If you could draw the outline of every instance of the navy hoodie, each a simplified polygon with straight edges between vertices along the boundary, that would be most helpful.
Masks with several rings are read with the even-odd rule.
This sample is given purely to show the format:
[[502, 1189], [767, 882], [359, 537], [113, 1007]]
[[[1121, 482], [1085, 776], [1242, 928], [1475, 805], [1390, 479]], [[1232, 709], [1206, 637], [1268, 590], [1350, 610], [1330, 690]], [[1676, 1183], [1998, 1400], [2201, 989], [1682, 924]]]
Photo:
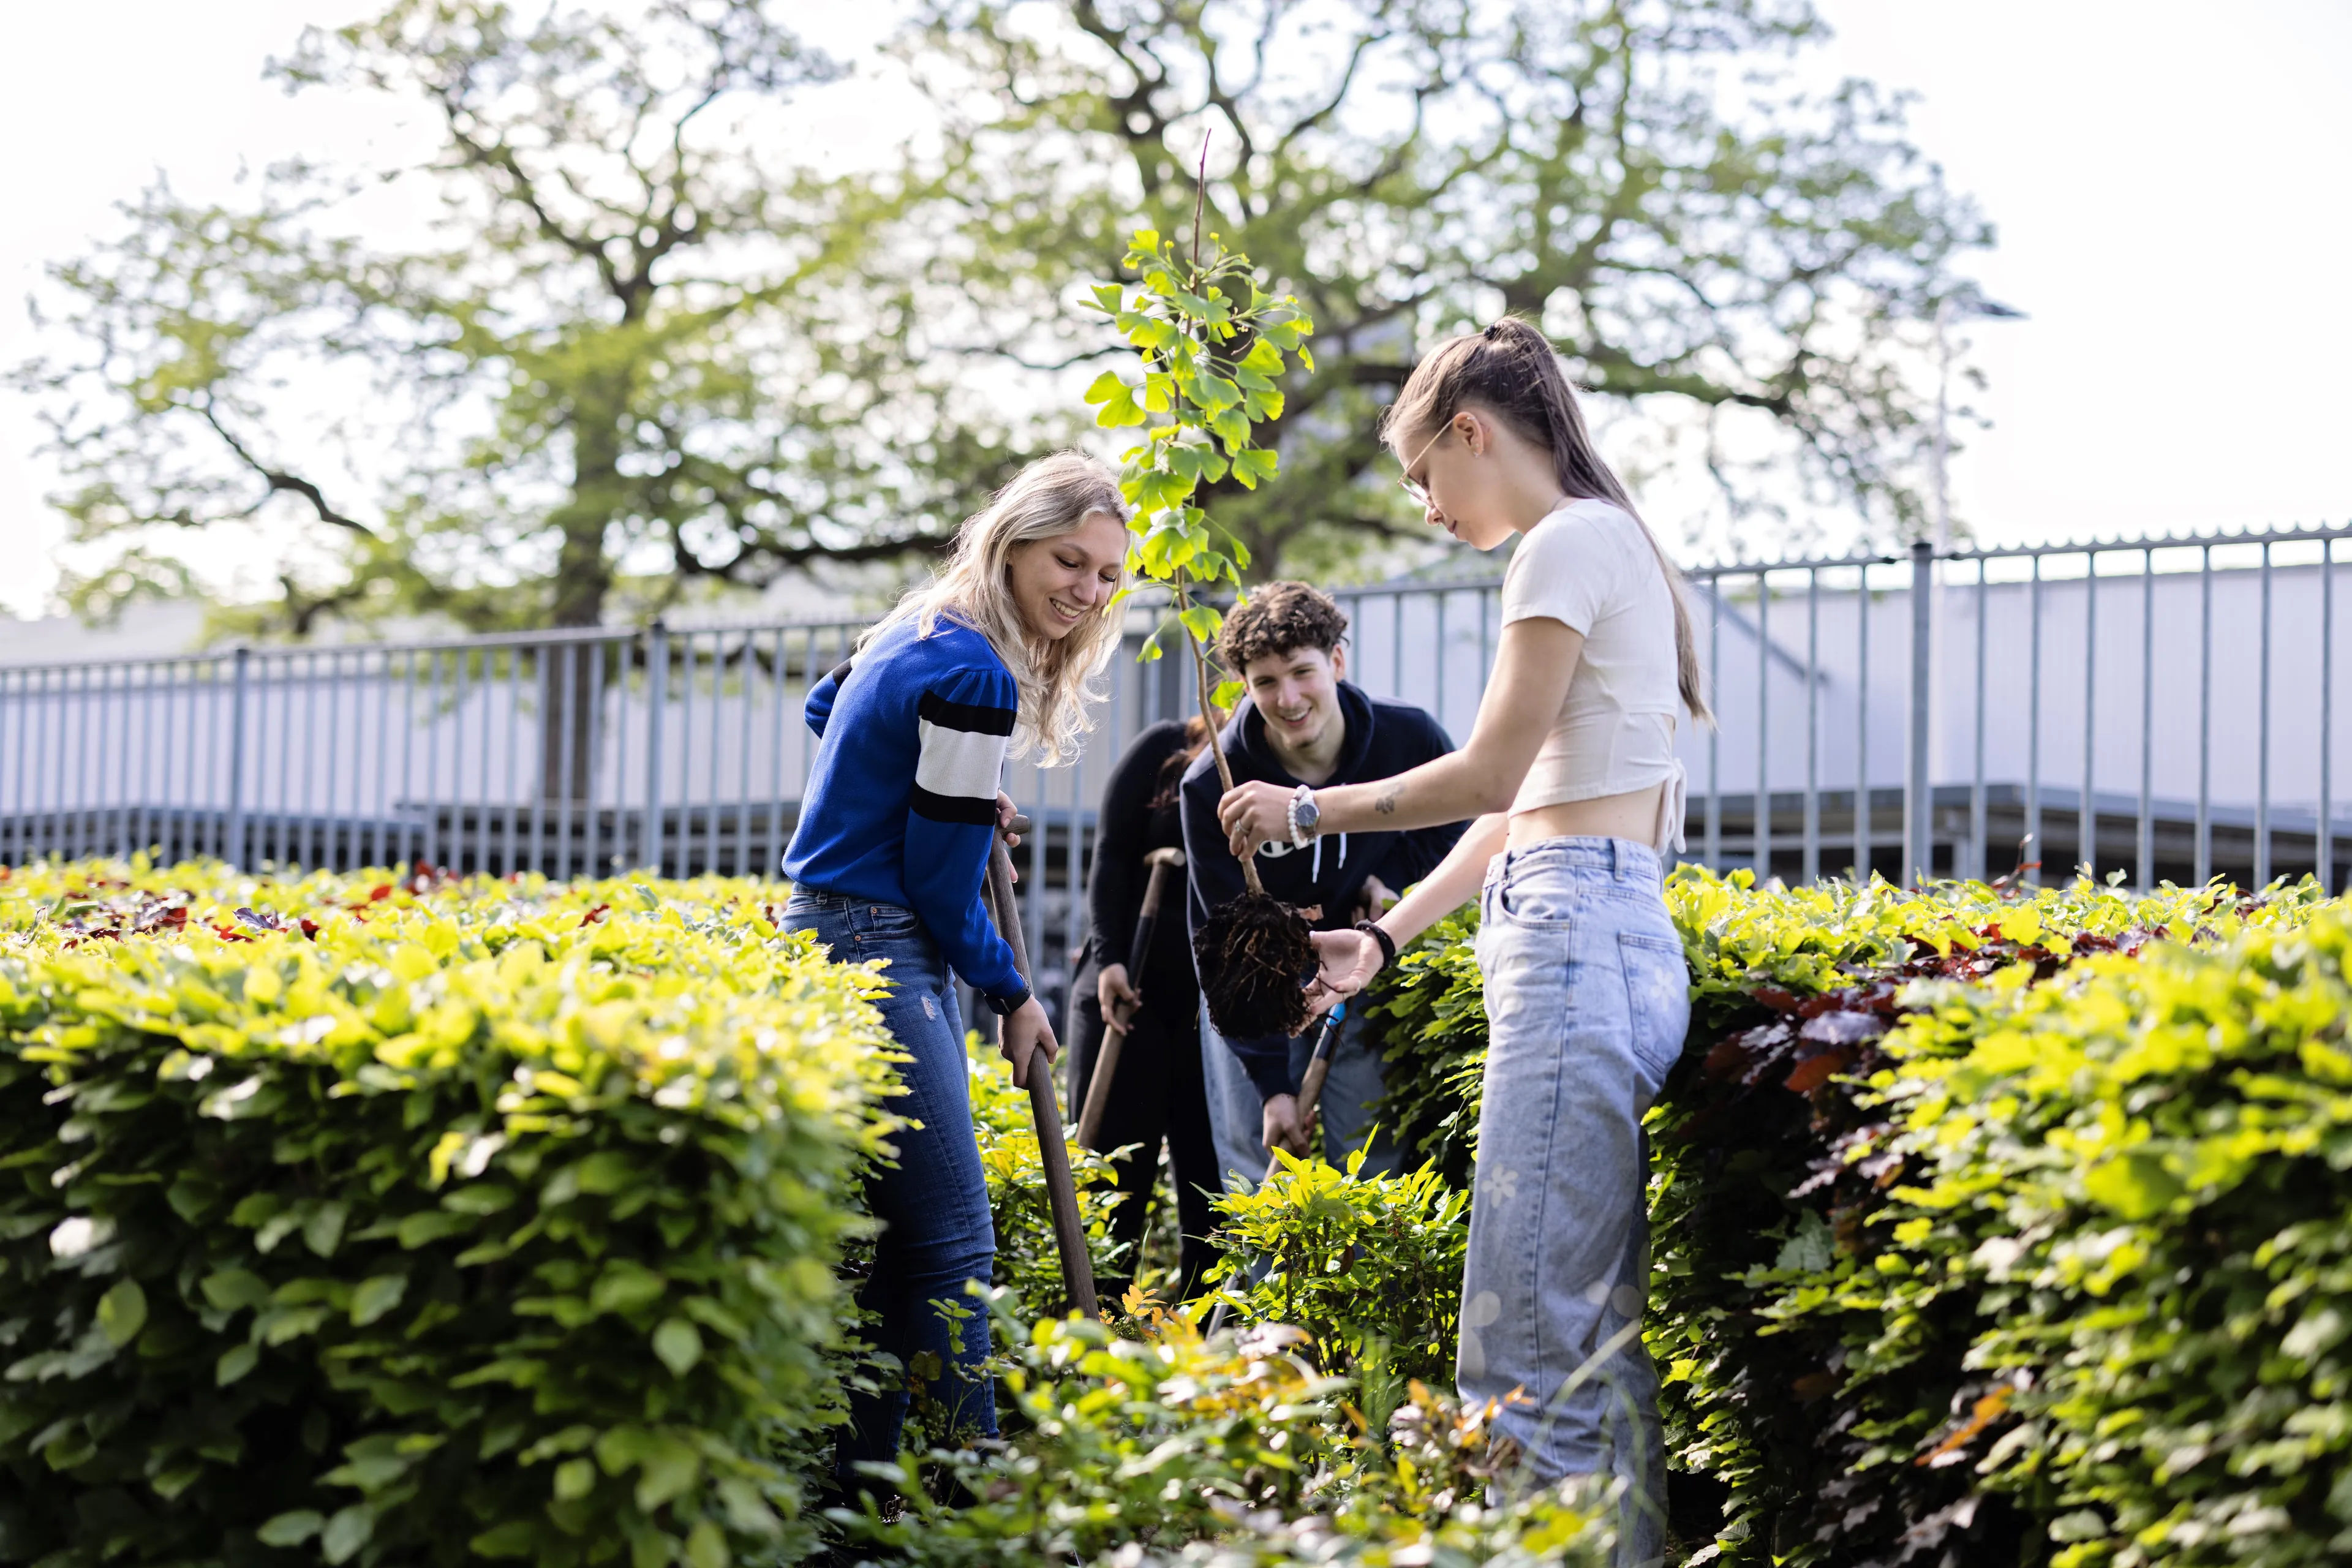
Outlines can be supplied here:
[[[1294, 906], [1322, 906], [1318, 930], [1339, 929], [1352, 922], [1353, 910], [1367, 879], [1375, 876], [1394, 893], [1424, 878], [1444, 859], [1468, 824], [1459, 823], [1407, 831], [1374, 830], [1318, 837], [1301, 849], [1281, 841], [1259, 847], [1258, 874], [1269, 896]], [[1348, 734], [1335, 773], [1320, 788], [1392, 777], [1454, 750], [1449, 737], [1434, 718], [1418, 707], [1370, 698], [1351, 682], [1341, 681], [1337, 689]], [[1196, 932], [1210, 910], [1240, 896], [1246, 885], [1216, 815], [1223, 790], [1213, 756], [1205, 748], [1188, 768], [1181, 785], [1190, 926]], [[1286, 770], [1265, 737], [1264, 721], [1253, 703], [1243, 703], [1220, 736], [1235, 784], [1265, 780], [1294, 790], [1300, 782]], [[1263, 1097], [1297, 1092], [1290, 1077], [1287, 1039], [1228, 1040]]]

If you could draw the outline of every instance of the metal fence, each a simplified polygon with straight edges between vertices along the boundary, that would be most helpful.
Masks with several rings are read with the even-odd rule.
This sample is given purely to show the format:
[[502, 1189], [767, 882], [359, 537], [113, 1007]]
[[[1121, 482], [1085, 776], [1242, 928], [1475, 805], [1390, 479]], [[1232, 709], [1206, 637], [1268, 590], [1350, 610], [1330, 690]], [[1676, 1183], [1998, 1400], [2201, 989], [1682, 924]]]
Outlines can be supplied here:
[[[1690, 573], [1690, 608], [1718, 721], [1680, 738], [1691, 778], [1690, 859], [1782, 876], [2001, 872], [2022, 859], [2152, 882], [2318, 872], [2341, 886], [2335, 802], [2335, 547], [2352, 529], [1706, 567]], [[392, 646], [250, 647], [178, 658], [0, 668], [0, 861], [139, 851], [287, 868], [422, 863], [467, 871], [578, 876], [646, 866], [671, 875], [776, 876], [814, 750], [800, 714], [807, 687], [846, 655], [859, 624], [834, 623], [527, 634]], [[1156, 611], [1137, 605], [1093, 742], [1077, 765], [1045, 772], [1016, 763], [1006, 785], [1039, 825], [1024, 851], [1032, 951], [1054, 969], [1082, 938], [1095, 799], [1117, 752], [1146, 724], [1187, 712], [1191, 689], [1176, 660], [1136, 661]], [[1338, 592], [1351, 624], [1349, 675], [1370, 692], [1425, 706], [1458, 738], [1467, 735], [1501, 630], [1497, 581], [1394, 584]]]

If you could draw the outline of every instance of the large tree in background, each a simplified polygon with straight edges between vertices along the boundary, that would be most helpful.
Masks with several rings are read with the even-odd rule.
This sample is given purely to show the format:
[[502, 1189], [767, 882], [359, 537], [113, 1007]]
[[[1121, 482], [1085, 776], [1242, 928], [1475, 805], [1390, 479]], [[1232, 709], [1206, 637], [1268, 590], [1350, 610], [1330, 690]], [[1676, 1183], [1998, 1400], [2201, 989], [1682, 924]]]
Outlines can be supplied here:
[[1922, 425], [1906, 345], [1952, 285], [1948, 261], [1990, 235], [1905, 139], [1900, 104], [1857, 82], [1811, 94], [1792, 85], [1784, 68], [1822, 29], [1805, 0], [931, 0], [899, 47], [950, 126], [937, 153], [908, 171], [904, 299], [958, 354], [1047, 369], [1117, 350], [1066, 307], [1075, 279], [1112, 275], [1133, 226], [1185, 233], [1192, 217], [1194, 156], [1209, 142], [1208, 223], [1302, 300], [1318, 325], [1316, 374], [1294, 383], [1275, 435], [1284, 459], [1275, 484], [1215, 499], [1267, 572], [1400, 527], [1394, 490], [1371, 478], [1376, 413], [1429, 340], [1507, 310], [1543, 323], [1598, 394], [1689, 416], [1736, 517], [1803, 479], [1816, 499], [1856, 508], [1880, 541], [1916, 530], [1919, 511], [1908, 478]]
[[[877, 174], [819, 176], [775, 118], [785, 100], [838, 74], [784, 25], [782, 0], [619, 0], [592, 5], [400, 0], [373, 22], [310, 37], [272, 71], [290, 88], [380, 92], [429, 108], [438, 153], [398, 172], [277, 168], [244, 205], [199, 205], [152, 190], [124, 238], [53, 273], [65, 328], [85, 349], [16, 374], [44, 395], [70, 491], [75, 607], [98, 613], [138, 592], [187, 592], [218, 535], [259, 517], [302, 528], [274, 598], [251, 617], [301, 634], [320, 617], [425, 611], [476, 626], [595, 624], [712, 582], [758, 585], [810, 562], [902, 560], [933, 544], [1022, 460], [1085, 427], [1076, 393], [1121, 344], [1079, 305], [1086, 279], [1114, 275], [1134, 226], [1190, 232], [1195, 155], [1209, 138], [1208, 223], [1302, 300], [1318, 322], [1317, 372], [1288, 385], [1275, 484], [1212, 500], [1267, 571], [1379, 560], [1361, 545], [1412, 528], [1372, 445], [1377, 409], [1433, 336], [1509, 309], [1541, 321], [1599, 393], [1695, 423], [1735, 508], [1787, 492], [1793, 473], [1888, 539], [1916, 525], [1907, 474], [1920, 425], [1902, 339], [1953, 286], [1947, 265], [1984, 231], [1905, 141], [1898, 109], [1860, 84], [1808, 96], [1774, 75], [1820, 30], [1804, 0], [912, 0], [892, 47], [937, 108], [899, 163]], [[419, 205], [436, 218], [408, 245], [390, 243]]]
[[[61, 499], [83, 564], [68, 591], [86, 613], [141, 592], [182, 592], [216, 534], [263, 511], [302, 519], [314, 547], [296, 551], [267, 616], [299, 633], [322, 613], [436, 612], [476, 626], [597, 624], [626, 574], [671, 594], [703, 579], [757, 584], [809, 560], [892, 559], [936, 542], [1019, 457], [986, 412], [961, 412], [950, 385], [897, 357], [887, 303], [840, 287], [868, 223], [860, 189], [774, 154], [773, 108], [838, 68], [803, 46], [761, 0], [664, 0], [598, 11], [481, 0], [402, 0], [372, 22], [306, 37], [270, 70], [290, 88], [377, 91], [429, 106], [440, 150], [425, 167], [362, 175], [296, 163], [272, 170], [246, 206], [194, 206], [160, 184], [134, 207], [128, 237], [52, 274], [86, 353], [17, 373], [47, 395], [56, 448], [79, 489]], [[404, 208], [438, 215], [416, 245], [395, 248], [379, 237]]]

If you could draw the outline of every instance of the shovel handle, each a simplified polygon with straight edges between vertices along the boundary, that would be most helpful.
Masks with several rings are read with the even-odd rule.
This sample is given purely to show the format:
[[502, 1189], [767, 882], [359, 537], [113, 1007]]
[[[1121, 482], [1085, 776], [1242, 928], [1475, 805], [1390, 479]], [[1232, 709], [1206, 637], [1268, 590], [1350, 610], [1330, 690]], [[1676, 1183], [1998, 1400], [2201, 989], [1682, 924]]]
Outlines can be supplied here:
[[[1296, 1100], [1299, 1127], [1311, 1128], [1328, 1074], [1338, 1036], [1345, 1016], [1346, 1004], [1336, 1004], [1323, 1017], [1311, 1058], [1302, 1076], [1300, 1090]], [[1265, 1179], [1270, 1179], [1280, 1171], [1279, 1155], [1270, 1157]]]
[[[1104, 1038], [1098, 1051], [1078, 1120], [1077, 1141], [1082, 1147], [1097, 1150], [1101, 1124], [1133, 1015], [1123, 1020], [1106, 1014]], [[1154, 852], [1150, 858], [1151, 868], [1130, 946], [1127, 970], [1131, 984], [1140, 981], [1170, 878], [1185, 864], [1181, 850], [1167, 849]]]
[[[1049, 1063], [1041, 1050], [1032, 1052], [1025, 1087], [1030, 1097], [1066, 1291], [1071, 1305], [1091, 1319], [1100, 1320], [1087, 1246]], [[988, 876], [992, 917], [1011, 949], [1023, 981], [1030, 984], [1032, 973], [1013, 890], [1011, 859], [1000, 837], [992, 844]]]

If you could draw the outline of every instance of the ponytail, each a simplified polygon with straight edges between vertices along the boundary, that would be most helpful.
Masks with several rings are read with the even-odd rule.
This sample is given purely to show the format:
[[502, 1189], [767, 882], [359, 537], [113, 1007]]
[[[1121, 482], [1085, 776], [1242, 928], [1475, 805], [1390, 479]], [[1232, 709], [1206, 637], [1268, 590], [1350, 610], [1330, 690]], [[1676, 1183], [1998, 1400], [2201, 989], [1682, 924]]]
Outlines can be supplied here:
[[1382, 418], [1382, 434], [1391, 437], [1433, 435], [1466, 405], [1484, 408], [1550, 453], [1559, 486], [1572, 499], [1601, 499], [1623, 510], [1643, 528], [1665, 578], [1673, 608], [1680, 697], [1696, 722], [1712, 725], [1680, 574], [1614, 474], [1594, 448], [1577, 399], [1550, 342], [1531, 322], [1507, 316], [1481, 331], [1449, 339], [1420, 362]]

